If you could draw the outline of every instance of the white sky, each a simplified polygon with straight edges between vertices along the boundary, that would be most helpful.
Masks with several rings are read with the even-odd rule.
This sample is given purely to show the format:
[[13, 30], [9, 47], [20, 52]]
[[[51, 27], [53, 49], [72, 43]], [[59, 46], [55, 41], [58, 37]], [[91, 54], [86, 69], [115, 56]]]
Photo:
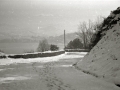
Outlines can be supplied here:
[[54, 35], [58, 35], [62, 34], [64, 29], [67, 31], [65, 32], [73, 32], [77, 31], [79, 22], [84, 21], [86, 21], [90, 19], [93, 20], [99, 15], [107, 17], [110, 13], [111, 11], [116, 9], [119, 5], [120, 7], [120, 0], [0, 0], [0, 34], [4, 35], [6, 36], [9, 32], [9, 35], [13, 35], [14, 36], [19, 34], [20, 35], [26, 36], [27, 35], [42, 35], [41, 33], [52, 36]]

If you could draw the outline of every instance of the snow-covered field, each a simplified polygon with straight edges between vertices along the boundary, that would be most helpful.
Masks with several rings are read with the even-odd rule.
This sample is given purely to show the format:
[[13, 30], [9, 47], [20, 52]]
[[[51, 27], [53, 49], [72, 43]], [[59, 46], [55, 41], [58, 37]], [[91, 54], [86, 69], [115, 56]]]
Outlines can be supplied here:
[[79, 52], [73, 52], [75, 53], [70, 52], [72, 53], [67, 53], [57, 56], [44, 58], [26, 59], [9, 59], [11, 58], [5, 59], [1, 59], [0, 62], [0, 90], [118, 90], [120, 89], [113, 84], [100, 79], [94, 77], [90, 75], [84, 73], [79, 70], [75, 69], [73, 65], [75, 63], [82, 59], [87, 53]]
[[[29, 59], [21, 59], [23, 58], [19, 59], [13, 59], [9, 58], [5, 59], [0, 59], [0, 65], [7, 65], [12, 64], [25, 63], [29, 63], [38, 62], [43, 63], [48, 62], [52, 62], [60, 60], [62, 57], [62, 59], [69, 58], [80, 58], [85, 57], [83, 56], [87, 53], [85, 52], [79, 52], [81, 53], [77, 52], [72, 55], [65, 55], [69, 53], [62, 54], [57, 56], [49, 57], [35, 58], [30, 59], [32, 58]], [[73, 54], [71, 53], [70, 53], [68, 54]]]

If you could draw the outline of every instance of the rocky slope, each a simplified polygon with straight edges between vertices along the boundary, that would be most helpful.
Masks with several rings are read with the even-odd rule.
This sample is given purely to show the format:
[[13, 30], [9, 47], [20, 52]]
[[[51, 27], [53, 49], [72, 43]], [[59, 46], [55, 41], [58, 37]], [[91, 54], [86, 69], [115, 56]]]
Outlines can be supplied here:
[[102, 37], [100, 41], [97, 44], [83, 59], [84, 60], [79, 61], [76, 66], [80, 69], [86, 73], [92, 74], [93, 75], [97, 77], [106, 79], [106, 80], [111, 82], [117, 85], [118, 86], [120, 86], [120, 7], [116, 9], [117, 10], [112, 11], [110, 15], [106, 18], [104, 25], [101, 32]]

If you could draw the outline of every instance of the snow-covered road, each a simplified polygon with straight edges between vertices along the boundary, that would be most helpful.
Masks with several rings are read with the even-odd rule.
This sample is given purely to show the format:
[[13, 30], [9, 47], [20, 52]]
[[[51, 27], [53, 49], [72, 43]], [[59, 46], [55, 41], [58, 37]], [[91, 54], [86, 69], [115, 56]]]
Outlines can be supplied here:
[[72, 65], [82, 59], [86, 53], [77, 53], [73, 52], [75, 53], [67, 53], [57, 56], [44, 58], [28, 59], [1, 59], [0, 62], [0, 90], [118, 90], [120, 89], [113, 84], [86, 74], [74, 68]]

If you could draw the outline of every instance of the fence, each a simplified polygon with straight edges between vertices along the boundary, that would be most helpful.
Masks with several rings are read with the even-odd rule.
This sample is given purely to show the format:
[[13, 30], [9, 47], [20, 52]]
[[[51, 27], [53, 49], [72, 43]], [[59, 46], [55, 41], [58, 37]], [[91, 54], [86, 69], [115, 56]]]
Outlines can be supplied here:
[[89, 52], [91, 50], [87, 49], [65, 49], [66, 52]]

